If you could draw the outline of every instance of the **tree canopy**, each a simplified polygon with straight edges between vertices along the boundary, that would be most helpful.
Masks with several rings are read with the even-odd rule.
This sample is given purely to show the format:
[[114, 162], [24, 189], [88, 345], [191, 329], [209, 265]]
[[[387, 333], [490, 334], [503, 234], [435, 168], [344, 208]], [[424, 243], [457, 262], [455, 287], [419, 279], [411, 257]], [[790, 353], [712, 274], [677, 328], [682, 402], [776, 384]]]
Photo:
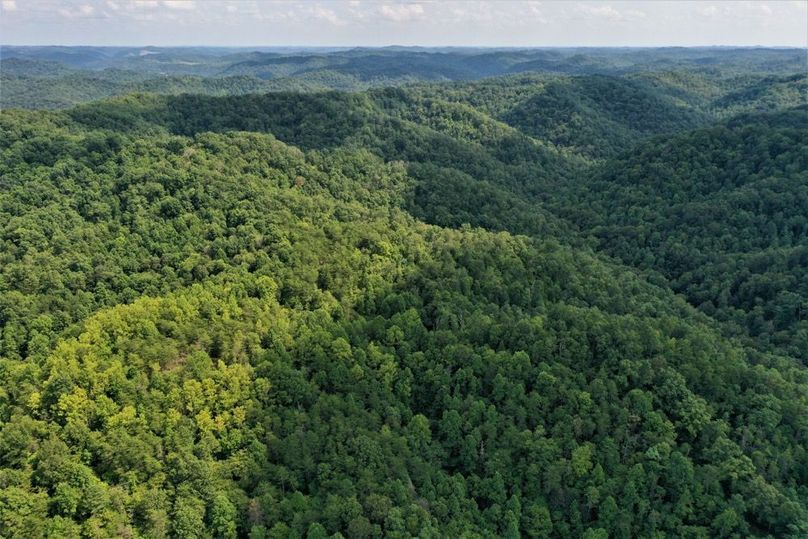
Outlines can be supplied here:
[[[362, 538], [379, 537], [804, 537], [808, 532], [808, 111], [785, 89], [805, 77], [665, 70], [624, 73], [532, 75], [343, 92], [276, 92], [252, 95], [124, 95], [59, 111], [3, 110], [0, 114], [0, 537]], [[33, 66], [19, 65], [20, 76], [42, 76]]]

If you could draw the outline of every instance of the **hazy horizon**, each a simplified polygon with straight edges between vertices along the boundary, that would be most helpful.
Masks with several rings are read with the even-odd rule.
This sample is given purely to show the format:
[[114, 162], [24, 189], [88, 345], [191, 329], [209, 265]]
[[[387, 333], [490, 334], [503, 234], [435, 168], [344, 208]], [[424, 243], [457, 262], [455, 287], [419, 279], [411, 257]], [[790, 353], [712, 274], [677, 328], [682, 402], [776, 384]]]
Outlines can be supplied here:
[[753, 2], [658, 2], [596, 1], [562, 2], [481, 1], [467, 2], [337, 0], [318, 2], [283, 1], [179, 0], [1, 0], [0, 9], [3, 40], [8, 46], [211, 47], [239, 48], [274, 47], [300, 48], [309, 47], [336, 48], [410, 46], [476, 48], [566, 48], [609, 47], [632, 48], [678, 47], [775, 47], [804, 48], [808, 46], [808, 0]]
[[755, 45], [739, 44], [717, 45], [704, 44], [688, 45], [579, 45], [537, 45], [533, 46], [471, 45], [402, 45], [393, 43], [385, 45], [312, 45], [287, 44], [269, 45], [214, 45], [201, 43], [197, 44], [171, 45], [154, 43], [146, 44], [117, 44], [109, 45], [46, 43], [33, 45], [12, 43], [0, 43], [0, 47], [35, 48], [62, 48], [131, 49], [135, 48], [176, 49], [208, 49], [239, 50], [248, 49], [253, 50], [304, 51], [308, 50], [327, 51], [343, 51], [367, 49], [385, 49], [462, 50], [488, 49], [495, 50], [548, 50], [557, 49], [561, 50], [614, 49], [755, 49], [808, 50], [808, 46], [786, 45]]

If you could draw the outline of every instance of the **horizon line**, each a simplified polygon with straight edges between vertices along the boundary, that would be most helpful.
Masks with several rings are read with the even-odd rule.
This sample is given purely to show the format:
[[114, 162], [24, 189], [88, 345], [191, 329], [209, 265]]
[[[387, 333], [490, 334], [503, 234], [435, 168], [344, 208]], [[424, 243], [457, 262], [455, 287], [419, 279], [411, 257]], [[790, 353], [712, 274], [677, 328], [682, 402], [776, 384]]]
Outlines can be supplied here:
[[780, 49], [799, 49], [808, 51], [808, 45], [724, 44], [703, 44], [681, 45], [664, 44], [648, 45], [500, 45], [493, 44], [477, 45], [405, 45], [397, 44], [375, 45], [321, 45], [275, 44], [230, 45], [218, 44], [188, 44], [178, 45], [156, 44], [62, 44], [56, 43], [40, 44], [0, 43], [0, 47], [77, 47], [112, 48], [260, 48], [339, 49], [372, 49], [395, 48], [445, 48], [468, 49], [540, 49], [544, 48], [565, 49], [642, 49], [665, 48], [757, 48]]

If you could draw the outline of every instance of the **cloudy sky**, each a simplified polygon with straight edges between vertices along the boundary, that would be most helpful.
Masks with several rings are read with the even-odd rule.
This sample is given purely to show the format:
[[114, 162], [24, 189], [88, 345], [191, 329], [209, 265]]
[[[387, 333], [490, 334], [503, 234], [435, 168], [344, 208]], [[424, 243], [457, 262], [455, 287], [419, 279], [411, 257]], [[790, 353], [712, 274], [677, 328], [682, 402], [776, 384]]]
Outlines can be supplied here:
[[0, 42], [7, 44], [126, 45], [296, 45], [313, 46], [390, 45], [585, 46], [736, 45], [808, 46], [808, 0], [762, 1], [540, 1], [437, 1], [335, 0], [329, 1], [221, 0], [0, 0]]

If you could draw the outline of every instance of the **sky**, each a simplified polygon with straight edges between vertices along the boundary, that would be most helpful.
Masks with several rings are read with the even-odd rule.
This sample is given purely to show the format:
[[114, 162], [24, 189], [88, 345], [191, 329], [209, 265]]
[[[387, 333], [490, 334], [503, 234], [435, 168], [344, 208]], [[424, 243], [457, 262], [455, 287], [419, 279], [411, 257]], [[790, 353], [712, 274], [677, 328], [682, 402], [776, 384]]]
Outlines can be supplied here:
[[319, 1], [229, 0], [0, 0], [0, 43], [20, 45], [94, 45], [169, 46], [192, 45], [238, 46], [374, 46], [399, 45], [448, 46], [660, 46], [747, 45], [808, 47], [808, 0], [758, 1], [510, 1], [429, 1], [343, 0]]

